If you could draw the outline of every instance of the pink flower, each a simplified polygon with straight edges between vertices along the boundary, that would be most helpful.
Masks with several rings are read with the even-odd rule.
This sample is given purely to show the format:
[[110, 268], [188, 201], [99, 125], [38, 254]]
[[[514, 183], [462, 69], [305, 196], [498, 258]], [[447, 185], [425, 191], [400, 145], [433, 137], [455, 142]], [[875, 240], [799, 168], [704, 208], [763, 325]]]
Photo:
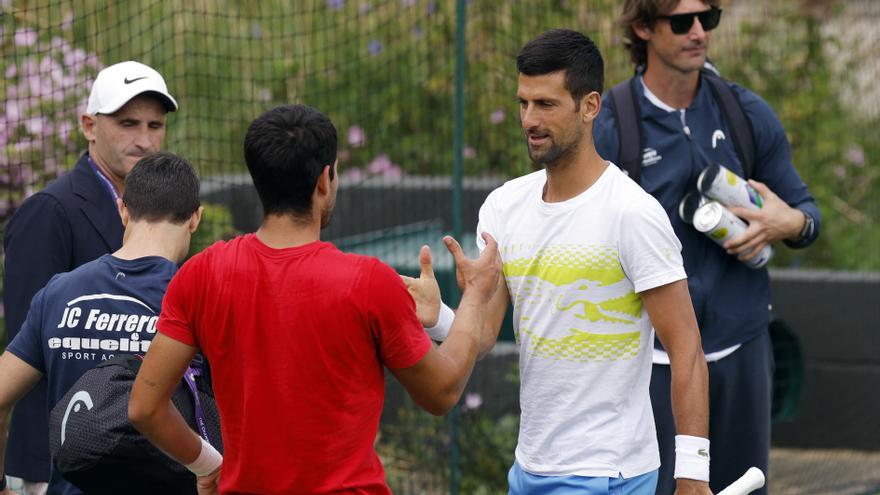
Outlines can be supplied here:
[[858, 167], [862, 167], [865, 163], [865, 154], [862, 148], [859, 145], [853, 144], [847, 147], [846, 155], [850, 162], [854, 165]]
[[841, 165], [837, 165], [832, 169], [836, 177], [840, 179], [844, 179], [846, 176], [846, 170], [845, 166]]
[[376, 175], [381, 174], [389, 170], [393, 165], [393, 164], [387, 154], [380, 154], [368, 165], [367, 169], [370, 174], [374, 174]]
[[5, 72], [5, 77], [6, 79], [10, 79], [16, 76], [17, 74], [17, 67], [14, 63], [10, 65], [9, 66]]
[[347, 168], [341, 175], [340, 180], [346, 184], [356, 184], [361, 182], [365, 179], [366, 175], [361, 168]]
[[398, 179], [402, 178], [403, 174], [402, 170], [399, 166], [395, 164], [391, 164], [391, 166], [382, 173], [382, 177], [386, 179], [398, 180]]
[[463, 157], [467, 159], [472, 159], [476, 158], [476, 151], [472, 146], [467, 146], [463, 148], [462, 153]]
[[30, 28], [17, 29], [14, 35], [14, 42], [15, 46], [33, 46], [36, 42], [38, 37], [36, 31]]
[[349, 128], [347, 132], [347, 140], [349, 144], [353, 147], [358, 148], [364, 146], [366, 143], [366, 136], [364, 131], [359, 125], [354, 125]]
[[482, 396], [478, 393], [469, 393], [465, 395], [465, 398], [462, 407], [463, 410], [475, 410], [481, 407], [483, 403]]
[[505, 114], [504, 110], [499, 108], [494, 111], [490, 115], [490, 123], [495, 125], [499, 124], [505, 120]]
[[62, 143], [66, 144], [70, 142], [70, 136], [73, 129], [73, 124], [69, 121], [66, 120], [59, 123], [57, 127], [58, 136]]

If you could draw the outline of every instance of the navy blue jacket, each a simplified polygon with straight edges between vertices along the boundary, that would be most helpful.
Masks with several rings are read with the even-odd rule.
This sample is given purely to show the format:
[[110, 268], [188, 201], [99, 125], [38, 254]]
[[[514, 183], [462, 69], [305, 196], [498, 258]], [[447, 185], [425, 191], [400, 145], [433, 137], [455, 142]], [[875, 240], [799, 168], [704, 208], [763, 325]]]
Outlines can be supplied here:
[[[71, 172], [51, 182], [46, 188], [25, 200], [6, 225], [4, 231], [5, 266], [3, 289], [7, 342], [11, 342], [23, 324], [33, 297], [55, 274], [70, 271], [83, 264], [120, 248], [122, 243], [123, 227], [112, 197], [95, 174], [84, 153]], [[14, 409], [7, 443], [5, 467], [6, 473], [32, 481], [49, 481], [50, 461], [48, 447], [48, 424], [46, 406], [46, 381], [44, 378]]]
[[[676, 234], [682, 242], [684, 262], [689, 288], [701, 333], [704, 352], [710, 353], [750, 340], [768, 329], [771, 297], [767, 270], [750, 268], [678, 217], [677, 207], [685, 194], [696, 189], [696, 180], [702, 170], [712, 163], [720, 163], [742, 177], [744, 173], [728, 128], [708, 84], [701, 84], [692, 104], [685, 110], [684, 123], [680, 111], [669, 112], [656, 106], [645, 97], [643, 84], [637, 84], [637, 103], [640, 109], [645, 142], [641, 175], [641, 186], [659, 201], [666, 211]], [[812, 244], [819, 232], [820, 214], [813, 198], [792, 164], [790, 147], [781, 123], [767, 103], [757, 95], [732, 83], [731, 85], [752, 125], [756, 148], [756, 162], [752, 178], [765, 184], [789, 205], [802, 210], [814, 219], [816, 227], [812, 236], [789, 246], [799, 248]], [[611, 98], [606, 94], [603, 100], [603, 107], [593, 127], [597, 151], [602, 157], [612, 162], [618, 162], [619, 140]], [[685, 132], [685, 124], [691, 135]]]

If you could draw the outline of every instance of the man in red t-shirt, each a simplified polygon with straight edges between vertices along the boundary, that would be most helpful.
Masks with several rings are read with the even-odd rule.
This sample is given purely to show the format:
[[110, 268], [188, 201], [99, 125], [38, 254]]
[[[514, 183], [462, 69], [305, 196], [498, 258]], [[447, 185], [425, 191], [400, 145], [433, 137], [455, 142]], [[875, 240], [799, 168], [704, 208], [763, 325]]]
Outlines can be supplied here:
[[[320, 241], [320, 231], [329, 222], [337, 191], [336, 151], [337, 131], [327, 117], [308, 106], [298, 105], [273, 108], [252, 122], [245, 139], [245, 159], [266, 214], [258, 232], [215, 244], [186, 263], [168, 286], [156, 335], [134, 384], [129, 405], [130, 420], [154, 444], [197, 474], [200, 493], [312, 493], [389, 494], [383, 469], [373, 446], [384, 397], [383, 367], [388, 367], [418, 404], [433, 414], [444, 414], [457, 402], [476, 360], [484, 311], [499, 279], [500, 259], [493, 238], [485, 236], [488, 247], [477, 260], [467, 260], [455, 239], [443, 239], [454, 258], [463, 298], [448, 338], [438, 347], [430, 342], [415, 312], [415, 305], [402, 280], [392, 269], [374, 258], [342, 253], [331, 244]], [[224, 443], [224, 458], [191, 431], [169, 400], [192, 356], [201, 348], [211, 365]], [[424, 247], [420, 256], [424, 277], [431, 277], [430, 255]]]

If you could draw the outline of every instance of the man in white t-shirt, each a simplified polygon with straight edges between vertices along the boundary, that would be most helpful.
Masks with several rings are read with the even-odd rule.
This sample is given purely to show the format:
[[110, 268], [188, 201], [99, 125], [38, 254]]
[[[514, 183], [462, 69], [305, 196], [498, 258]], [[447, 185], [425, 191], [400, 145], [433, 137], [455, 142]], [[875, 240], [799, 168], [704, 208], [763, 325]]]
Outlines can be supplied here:
[[[492, 232], [502, 256], [504, 279], [490, 304], [482, 339], [483, 354], [493, 347], [509, 302], [513, 303], [514, 330], [520, 347], [521, 401], [522, 414], [514, 464], [508, 476], [511, 494], [618, 493], [653, 495], [660, 463], [649, 393], [654, 328], [672, 360], [672, 397], [679, 436], [676, 462], [677, 494], [708, 494], [709, 453], [708, 430], [707, 372], [682, 262], [681, 247], [660, 204], [614, 166], [597, 155], [592, 138], [592, 124], [600, 110], [604, 68], [599, 50], [590, 39], [574, 31], [552, 30], [525, 45], [518, 56], [520, 116], [531, 160], [544, 169], [509, 181], [491, 193], [480, 210], [478, 232]], [[439, 338], [450, 311], [431, 295], [430, 277], [406, 280], [434, 339]], [[429, 259], [423, 251], [423, 268]]]

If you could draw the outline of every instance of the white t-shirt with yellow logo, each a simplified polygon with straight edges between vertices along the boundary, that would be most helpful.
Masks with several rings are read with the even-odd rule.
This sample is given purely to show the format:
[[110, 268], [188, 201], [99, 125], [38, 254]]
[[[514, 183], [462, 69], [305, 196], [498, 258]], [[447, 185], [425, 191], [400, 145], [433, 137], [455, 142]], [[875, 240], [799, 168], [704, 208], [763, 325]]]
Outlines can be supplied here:
[[477, 241], [481, 251], [485, 246], [479, 233], [486, 230], [498, 241], [505, 279], [513, 305], [514, 330], [520, 348], [521, 418], [516, 459], [522, 469], [533, 474], [632, 477], [654, 470], [660, 465], [649, 392], [653, 338], [653, 328], [638, 293], [686, 278], [681, 256], [681, 246], [661, 205], [613, 165], [609, 165], [597, 181], [579, 196], [563, 202], [548, 203], [541, 200], [547, 173], [542, 170], [507, 182], [489, 195], [480, 210]]

